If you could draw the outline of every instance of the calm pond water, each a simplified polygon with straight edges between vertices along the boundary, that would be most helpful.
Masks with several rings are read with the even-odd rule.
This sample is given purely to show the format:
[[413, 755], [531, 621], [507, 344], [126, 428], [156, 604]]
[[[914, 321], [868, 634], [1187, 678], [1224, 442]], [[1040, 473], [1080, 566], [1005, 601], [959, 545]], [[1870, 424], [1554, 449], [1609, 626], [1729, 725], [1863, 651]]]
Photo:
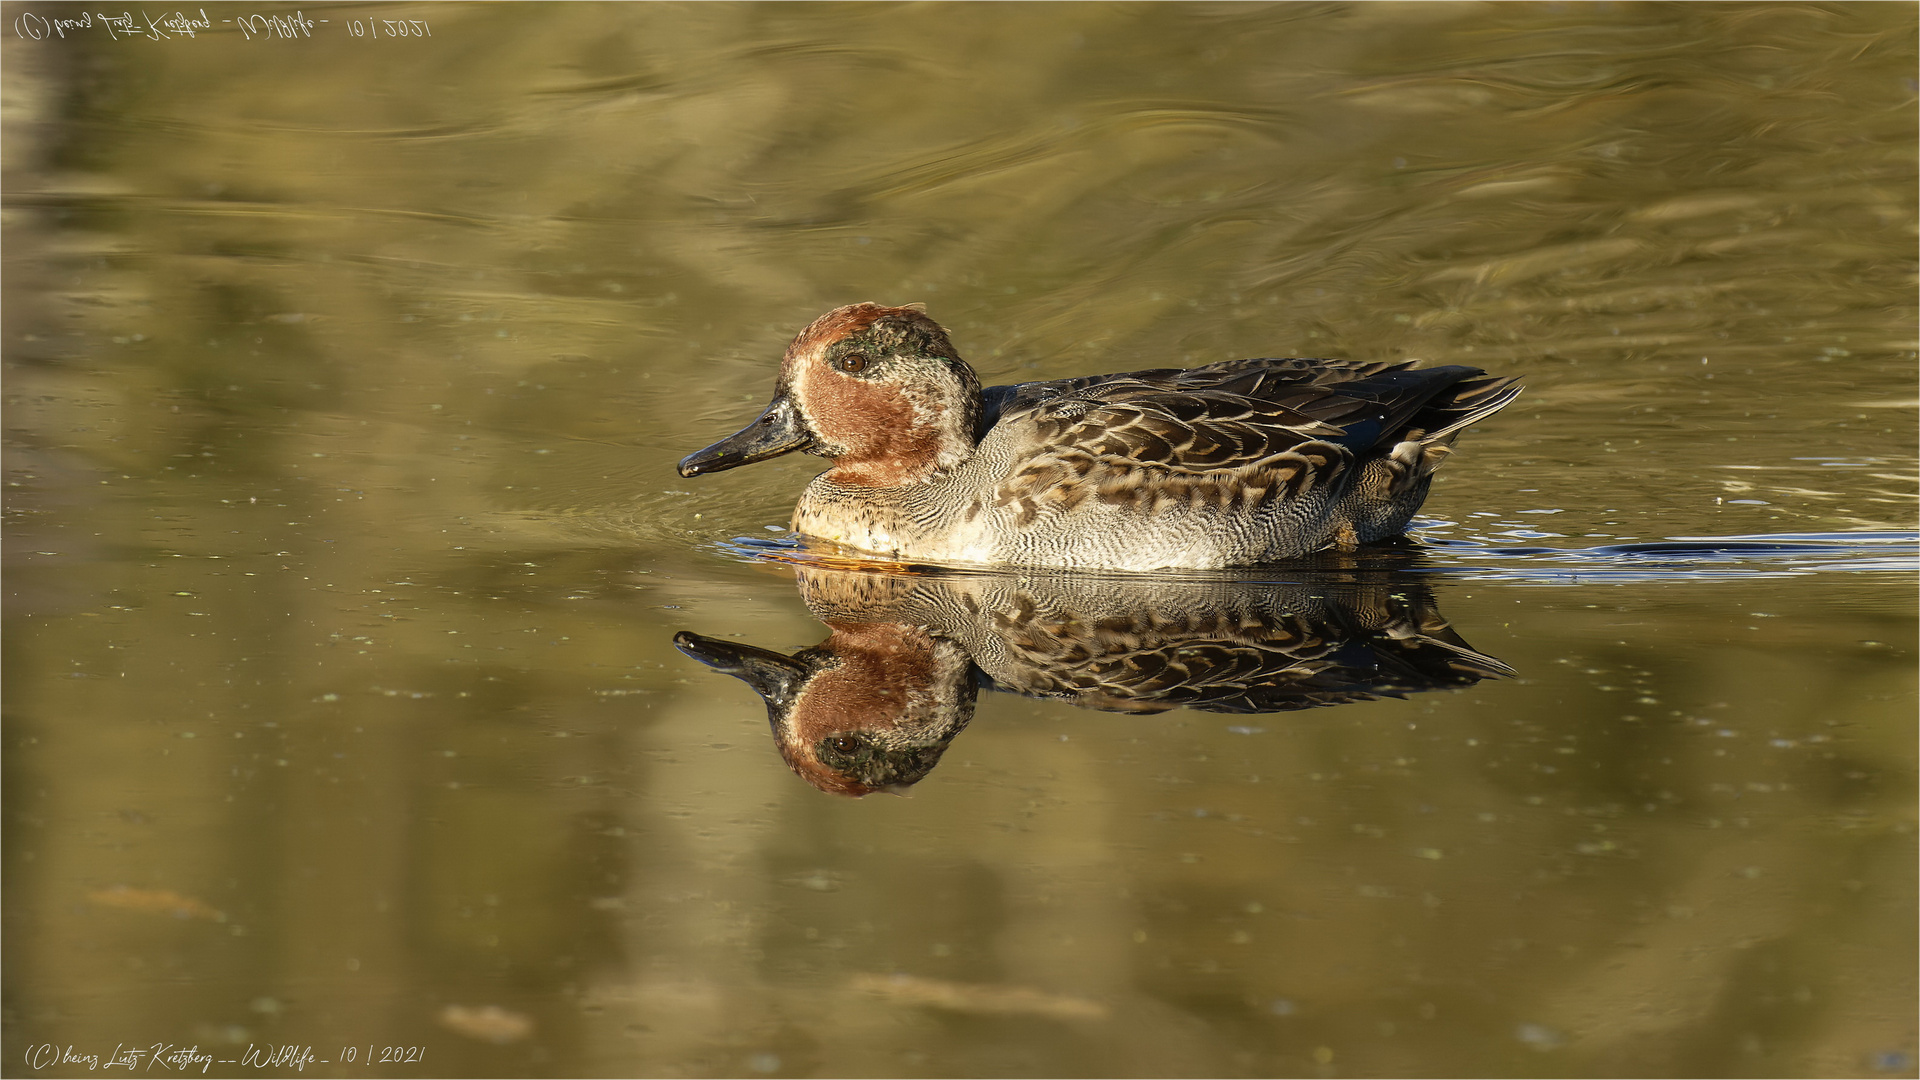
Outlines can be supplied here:
[[[124, 29], [88, 7], [5, 6], [4, 1074], [74, 1077], [159, 1046], [206, 1076], [1915, 1075], [1915, 8], [1911, 5], [410, 5], [204, 6], [208, 25]], [[923, 302], [990, 383], [1280, 354], [1465, 363], [1524, 378], [1524, 397], [1462, 438], [1416, 529], [1422, 546], [1215, 576], [886, 573], [819, 558], [781, 531], [815, 458], [682, 481], [673, 464], [758, 411], [787, 338], [833, 305]], [[837, 680], [831, 714], [779, 707], [781, 679]]]

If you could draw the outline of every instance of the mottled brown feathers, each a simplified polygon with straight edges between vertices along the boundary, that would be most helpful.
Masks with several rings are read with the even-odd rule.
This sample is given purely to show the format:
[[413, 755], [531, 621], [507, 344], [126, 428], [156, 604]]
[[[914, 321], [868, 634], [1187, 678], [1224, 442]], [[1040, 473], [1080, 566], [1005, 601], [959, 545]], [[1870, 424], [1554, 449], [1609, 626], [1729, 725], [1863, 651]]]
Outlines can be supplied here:
[[[1264, 399], [1218, 389], [1175, 393], [1147, 382], [1122, 379], [1096, 388], [1100, 400], [1072, 399], [1038, 404], [1031, 412], [1039, 450], [1007, 476], [995, 492], [995, 505], [1014, 508], [1017, 525], [1028, 525], [1045, 512], [1069, 513], [1089, 498], [1147, 515], [1178, 507], [1227, 513], [1251, 511], [1337, 479], [1351, 460], [1350, 452], [1317, 436], [1339, 434], [1340, 428], [1313, 415], [1343, 415], [1342, 403], [1323, 388], [1295, 385]], [[1225, 385], [1260, 393], [1267, 373], [1251, 370]]]

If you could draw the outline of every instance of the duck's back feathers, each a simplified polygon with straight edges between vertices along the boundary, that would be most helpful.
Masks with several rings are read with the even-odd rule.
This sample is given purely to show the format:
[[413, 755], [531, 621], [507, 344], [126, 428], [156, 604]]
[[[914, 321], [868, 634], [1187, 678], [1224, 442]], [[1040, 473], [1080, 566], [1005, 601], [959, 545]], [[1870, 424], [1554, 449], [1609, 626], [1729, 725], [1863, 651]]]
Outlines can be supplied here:
[[[1014, 508], [1022, 525], [1051, 509], [1068, 512], [1090, 498], [1151, 513], [1172, 502], [1244, 513], [1309, 493], [1333, 495], [1356, 464], [1389, 454], [1404, 440], [1442, 444], [1467, 425], [1503, 407], [1518, 391], [1511, 381], [1488, 377], [1478, 369], [1460, 366], [1414, 369], [1411, 362], [1377, 363], [1292, 358], [1238, 360], [1192, 369], [1167, 369], [991, 388], [985, 393], [990, 418], [1015, 442], [1014, 466], [995, 492], [995, 505]], [[1413, 471], [1431, 473], [1423, 454]]]

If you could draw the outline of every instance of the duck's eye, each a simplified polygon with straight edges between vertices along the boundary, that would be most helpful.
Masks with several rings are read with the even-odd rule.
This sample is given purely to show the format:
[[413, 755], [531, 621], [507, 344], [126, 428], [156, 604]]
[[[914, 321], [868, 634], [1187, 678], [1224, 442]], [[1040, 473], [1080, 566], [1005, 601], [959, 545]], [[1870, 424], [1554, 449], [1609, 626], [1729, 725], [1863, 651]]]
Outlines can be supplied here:
[[831, 739], [829, 744], [836, 751], [843, 754], [850, 754], [860, 748], [860, 742], [857, 738], [842, 735]]
[[867, 357], [859, 353], [845, 353], [835, 361], [835, 365], [838, 370], [849, 374], [862, 372], [867, 366], [869, 361]]

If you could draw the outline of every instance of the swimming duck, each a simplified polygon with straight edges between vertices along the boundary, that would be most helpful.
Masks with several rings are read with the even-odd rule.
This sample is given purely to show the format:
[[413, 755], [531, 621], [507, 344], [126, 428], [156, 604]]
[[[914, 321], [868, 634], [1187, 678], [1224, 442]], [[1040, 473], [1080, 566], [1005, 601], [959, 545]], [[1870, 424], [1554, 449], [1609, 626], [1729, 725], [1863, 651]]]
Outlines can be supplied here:
[[1135, 570], [1255, 565], [1399, 536], [1417, 510], [1458, 432], [1509, 404], [1521, 390], [1516, 381], [1462, 365], [1415, 369], [1411, 363], [1266, 358], [992, 387], [984, 390], [941, 326], [917, 308], [860, 303], [831, 310], [804, 328], [786, 349], [772, 402], [745, 429], [681, 460], [678, 472], [688, 478], [803, 450], [833, 463], [804, 490], [791, 521], [794, 532], [900, 560]]

